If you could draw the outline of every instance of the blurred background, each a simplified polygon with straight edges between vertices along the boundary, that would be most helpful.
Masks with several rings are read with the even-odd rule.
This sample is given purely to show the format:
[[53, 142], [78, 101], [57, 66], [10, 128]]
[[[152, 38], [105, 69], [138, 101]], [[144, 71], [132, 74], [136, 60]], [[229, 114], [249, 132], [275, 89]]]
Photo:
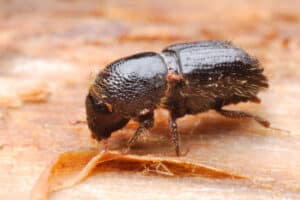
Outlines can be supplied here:
[[[238, 183], [188, 179], [180, 183], [181, 195], [176, 196], [179, 179], [167, 181], [163, 179], [151, 179], [157, 186], [152, 185], [147, 189], [153, 191], [153, 197], [142, 196], [148, 182], [138, 182], [144, 178], [140, 176], [132, 186], [138, 189], [133, 192], [128, 191], [130, 176], [122, 178], [118, 189], [124, 193], [109, 194], [110, 186], [101, 182], [104, 189], [94, 190], [100, 183], [86, 183], [85, 187], [76, 190], [78, 193], [71, 190], [52, 197], [58, 199], [88, 199], [103, 198], [110, 199], [129, 198], [135, 194], [141, 199], [161, 198], [190, 199], [194, 197], [227, 198], [299, 199], [300, 183], [300, 88], [300, 16], [299, 12], [300, 1], [296, 0], [167, 0], [90, 0], [0, 0], [0, 199], [28, 199], [33, 185], [43, 170], [56, 155], [70, 150], [89, 149], [95, 145], [85, 124], [76, 124], [76, 121], [85, 120], [84, 99], [93, 75], [109, 63], [121, 57], [144, 51], [160, 51], [171, 43], [204, 40], [229, 40], [259, 58], [270, 81], [270, 89], [260, 94], [263, 103], [259, 105], [245, 104], [241, 105], [237, 108], [257, 114], [270, 120], [273, 127], [288, 130], [288, 132], [263, 129], [248, 121], [242, 125], [238, 122], [224, 119], [213, 112], [207, 114], [187, 117], [179, 121], [180, 130], [183, 134], [183, 145], [191, 145], [193, 151], [188, 155], [188, 159], [253, 177], [257, 177], [273, 189], [263, 189]], [[167, 126], [162, 122], [154, 131], [155, 138], [163, 135], [168, 139]], [[162, 149], [149, 146], [144, 150], [136, 150], [138, 154], [158, 153]], [[173, 146], [166, 140], [162, 148], [167, 155], [173, 155]], [[119, 136], [126, 140], [126, 133], [132, 134], [133, 128], [129, 127], [123, 131], [118, 131], [115, 138]], [[160, 183], [171, 189], [160, 194]], [[161, 111], [158, 122], [166, 120], [165, 112]], [[195, 184], [186, 186], [185, 183], [195, 183]], [[111, 181], [108, 176], [103, 180]], [[140, 146], [147, 145], [142, 142]]]

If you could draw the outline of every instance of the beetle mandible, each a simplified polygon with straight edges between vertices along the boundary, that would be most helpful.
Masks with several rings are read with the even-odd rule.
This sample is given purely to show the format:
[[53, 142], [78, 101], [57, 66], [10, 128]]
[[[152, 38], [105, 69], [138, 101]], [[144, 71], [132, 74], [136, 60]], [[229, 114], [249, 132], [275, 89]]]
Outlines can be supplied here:
[[170, 114], [169, 122], [172, 135], [172, 140], [175, 144], [176, 156], [180, 155], [179, 142], [179, 134], [177, 128], [176, 119], [188, 114], [196, 114], [213, 109], [223, 116], [231, 118], [252, 118], [265, 127], [269, 127], [269, 122], [259, 117], [246, 112], [222, 109], [226, 105], [249, 101], [256, 102], [260, 101], [256, 94], [262, 89], [268, 87], [268, 80], [263, 74], [263, 69], [257, 59], [229, 42], [221, 41], [203, 41], [197, 42], [176, 44], [166, 47], [161, 53], [149, 52], [140, 53], [120, 59], [110, 64], [99, 73], [90, 88], [85, 102], [88, 126], [92, 132], [92, 136], [98, 141], [109, 138], [113, 132], [125, 126], [131, 118], [140, 123], [138, 128], [128, 142], [128, 148], [135, 142], [139, 135], [153, 127], [154, 123], [154, 109], [163, 108], [168, 110]]

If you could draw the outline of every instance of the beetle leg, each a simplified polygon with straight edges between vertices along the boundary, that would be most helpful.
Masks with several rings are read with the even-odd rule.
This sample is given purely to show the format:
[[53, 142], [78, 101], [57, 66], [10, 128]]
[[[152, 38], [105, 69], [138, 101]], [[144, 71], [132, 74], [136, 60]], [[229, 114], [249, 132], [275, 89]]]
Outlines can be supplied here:
[[253, 119], [260, 124], [265, 127], [268, 128], [270, 125], [269, 121], [266, 120], [258, 116], [252, 115], [252, 114], [240, 111], [236, 111], [220, 109], [217, 109], [217, 112], [226, 117], [231, 118], [249, 118]]
[[179, 140], [179, 136], [176, 120], [176, 118], [171, 117], [169, 123], [171, 129], [172, 135], [172, 140], [175, 145], [175, 147], [176, 155], [178, 156], [180, 155]]
[[143, 115], [138, 118], [140, 125], [134, 134], [129, 140], [127, 144], [127, 148], [126, 151], [127, 153], [130, 149], [130, 148], [135, 142], [139, 136], [139, 135], [153, 127], [154, 123], [154, 117], [153, 113], [148, 113], [145, 115]]

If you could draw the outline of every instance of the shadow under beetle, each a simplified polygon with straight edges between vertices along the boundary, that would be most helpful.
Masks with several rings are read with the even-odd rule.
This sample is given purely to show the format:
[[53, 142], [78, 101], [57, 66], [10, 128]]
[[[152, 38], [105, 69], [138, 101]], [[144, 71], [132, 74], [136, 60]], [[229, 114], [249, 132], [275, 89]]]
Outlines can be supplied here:
[[201, 41], [203, 42], [184, 43], [171, 45], [164, 49], [162, 53], [148, 52], [141, 53], [120, 59], [110, 64], [98, 74], [94, 82], [91, 86], [85, 102], [86, 106], [87, 121], [93, 137], [98, 141], [109, 138], [113, 132], [125, 126], [131, 118], [139, 122], [139, 127], [128, 142], [128, 148], [134, 143], [140, 134], [154, 126], [154, 110], [159, 107], [167, 109], [170, 114], [170, 127], [175, 145], [176, 154], [180, 155], [179, 144], [179, 135], [177, 128], [176, 119], [188, 114], [196, 114], [213, 109], [225, 117], [234, 118], [252, 118], [265, 127], [269, 127], [269, 122], [257, 116], [245, 112], [222, 109], [225, 105], [248, 101], [257, 102], [261, 101], [256, 95], [261, 89], [269, 87], [267, 80], [263, 73], [263, 69], [256, 58], [249, 55], [243, 49], [233, 46], [230, 42], [218, 41]]

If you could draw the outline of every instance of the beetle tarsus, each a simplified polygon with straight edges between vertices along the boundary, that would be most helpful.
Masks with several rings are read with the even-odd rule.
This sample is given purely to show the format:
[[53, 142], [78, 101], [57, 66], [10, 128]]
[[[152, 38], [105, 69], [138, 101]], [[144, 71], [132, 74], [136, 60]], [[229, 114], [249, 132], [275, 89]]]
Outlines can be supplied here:
[[127, 144], [127, 147], [126, 152], [128, 152], [129, 151], [131, 146], [135, 143], [139, 136], [144, 132], [148, 131], [148, 129], [152, 128], [154, 124], [154, 117], [153, 113], [148, 113], [148, 114], [140, 116], [138, 120], [140, 121], [140, 125], [134, 134], [129, 140]]
[[270, 125], [269, 121], [266, 120], [258, 116], [248, 113], [240, 111], [226, 110], [222, 109], [218, 109], [217, 112], [226, 117], [231, 118], [249, 118], [253, 119], [260, 124], [265, 127], [268, 128]]
[[127, 151], [129, 151], [130, 147], [135, 143], [138, 138], [143, 132], [147, 131], [148, 130], [144, 127], [142, 127], [140, 126], [136, 131], [134, 134], [129, 140], [127, 144]]

